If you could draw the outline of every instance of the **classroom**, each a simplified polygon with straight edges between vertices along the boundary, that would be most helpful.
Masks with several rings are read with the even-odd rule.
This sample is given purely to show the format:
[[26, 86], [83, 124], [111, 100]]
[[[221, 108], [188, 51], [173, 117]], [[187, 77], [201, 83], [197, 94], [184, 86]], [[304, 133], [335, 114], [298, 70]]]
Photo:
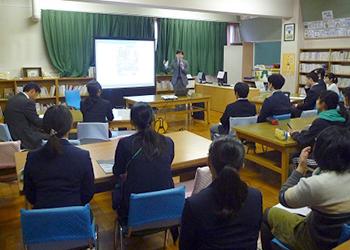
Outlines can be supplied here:
[[0, 249], [173, 249], [350, 249], [350, 45], [350, 5], [348, 0], [277, 0], [213, 1], [205, 0], [177, 1], [143, 0], [0, 0], [0, 181]]

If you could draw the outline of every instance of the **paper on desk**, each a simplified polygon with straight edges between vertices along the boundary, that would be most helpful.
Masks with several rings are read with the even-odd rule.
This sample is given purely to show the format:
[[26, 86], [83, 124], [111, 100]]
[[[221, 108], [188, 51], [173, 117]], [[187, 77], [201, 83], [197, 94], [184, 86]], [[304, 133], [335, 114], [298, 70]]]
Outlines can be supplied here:
[[122, 120], [122, 116], [114, 116], [114, 120]]
[[305, 99], [305, 95], [304, 97], [292, 97], [291, 95], [290, 100], [304, 100]]
[[113, 161], [113, 159], [111, 160], [97, 160], [97, 162], [105, 173], [108, 174], [113, 172], [114, 159]]
[[297, 214], [304, 216], [305, 216], [311, 212], [311, 209], [309, 207], [297, 208], [296, 209], [292, 208], [288, 208], [279, 203], [280, 204], [275, 205], [274, 207], [286, 210], [287, 211], [292, 213]]
[[114, 120], [130, 120], [130, 109], [113, 109], [112, 111], [114, 116]]

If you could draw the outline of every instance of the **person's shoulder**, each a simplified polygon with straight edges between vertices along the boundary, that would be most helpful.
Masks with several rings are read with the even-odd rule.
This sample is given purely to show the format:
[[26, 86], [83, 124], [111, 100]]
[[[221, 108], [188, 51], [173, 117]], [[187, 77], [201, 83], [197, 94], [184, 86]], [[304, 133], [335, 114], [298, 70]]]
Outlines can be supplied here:
[[261, 191], [259, 189], [248, 186], [248, 194], [249, 194], [255, 197], [262, 197]]
[[214, 192], [213, 185], [209, 185], [208, 187], [202, 190], [198, 193], [193, 195], [188, 198], [187, 199], [188, 203], [189, 203], [194, 206], [201, 206], [201, 204], [203, 204], [207, 203], [208, 200], [214, 199]]

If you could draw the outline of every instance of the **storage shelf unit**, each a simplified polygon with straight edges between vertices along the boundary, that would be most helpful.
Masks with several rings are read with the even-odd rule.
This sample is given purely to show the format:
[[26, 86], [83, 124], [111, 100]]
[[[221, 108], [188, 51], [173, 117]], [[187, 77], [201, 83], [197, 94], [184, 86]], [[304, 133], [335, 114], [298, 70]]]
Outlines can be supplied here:
[[325, 67], [328, 73], [334, 73], [338, 78], [338, 87], [341, 89], [346, 87], [350, 87], [350, 48], [322, 48], [318, 49], [317, 48], [313, 49], [300, 49], [299, 64], [299, 73], [298, 75], [299, 79], [297, 88], [297, 92], [299, 92], [299, 88], [304, 87], [306, 79], [306, 74], [315, 69], [321, 67]]
[[[40, 78], [28, 79], [24, 79], [0, 80], [0, 106], [3, 112], [5, 107], [8, 100], [7, 98], [3, 98], [4, 96], [4, 89], [9, 89], [11, 88], [15, 96], [17, 93], [17, 87], [23, 87], [30, 82], [35, 82], [41, 87], [46, 87], [49, 92], [52, 87], [56, 88], [55, 89], [55, 94], [52, 96], [39, 96], [36, 101], [37, 103], [50, 105], [53, 104], [58, 104], [64, 100], [60, 99], [58, 88], [61, 85], [85, 85], [94, 78], [87, 78], [84, 77], [80, 78], [52, 78], [44, 79]], [[87, 95], [82, 95], [83, 97]]]

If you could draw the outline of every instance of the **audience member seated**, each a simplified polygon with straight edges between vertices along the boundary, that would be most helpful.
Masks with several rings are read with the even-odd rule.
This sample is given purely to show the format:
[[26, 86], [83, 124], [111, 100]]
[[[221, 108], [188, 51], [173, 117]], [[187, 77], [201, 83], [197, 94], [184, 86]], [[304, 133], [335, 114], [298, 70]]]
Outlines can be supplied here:
[[270, 241], [275, 237], [290, 249], [332, 249], [336, 247], [342, 231], [343, 224], [350, 224], [350, 218], [350, 132], [345, 128], [340, 128], [336, 126], [331, 126], [322, 131], [317, 138], [317, 141], [314, 148], [314, 155], [319, 167], [310, 178], [303, 178], [307, 168], [307, 159], [312, 147], [307, 147], [302, 151], [299, 164], [296, 170], [295, 169], [282, 187], [279, 194], [279, 202], [286, 207], [294, 208], [311, 207], [311, 212], [305, 217], [285, 211], [287, 210], [272, 207], [264, 212], [262, 231], [261, 231], [263, 250], [270, 249]]
[[86, 205], [93, 198], [94, 192], [94, 174], [90, 157], [89, 152], [73, 146], [66, 139], [69, 131], [72, 125], [72, 115], [70, 111], [67, 107], [60, 105], [50, 107], [47, 111], [43, 119], [43, 130], [50, 135], [48, 142], [37, 151], [32, 151], [28, 153], [24, 171], [24, 192], [27, 199], [36, 208], [49, 208]]
[[333, 73], [329, 73], [325, 78], [325, 81], [327, 85], [327, 90], [330, 90], [335, 92], [339, 97], [340, 93], [338, 87], [337, 88], [338, 79]]
[[237, 101], [228, 105], [227, 106], [220, 120], [220, 124], [211, 126], [210, 131], [211, 139], [213, 140], [215, 134], [219, 134], [221, 135], [228, 134], [230, 129], [229, 126], [229, 117], [247, 117], [256, 115], [256, 109], [255, 104], [249, 102], [247, 98], [249, 91], [249, 87], [246, 83], [238, 82], [234, 87], [235, 94]]
[[220, 137], [212, 142], [209, 150], [208, 163], [213, 175], [213, 182], [209, 186], [198, 193], [188, 198], [185, 203], [182, 220], [179, 249], [182, 250], [188, 249], [192, 250], [199, 249], [203, 250], [208, 249], [257, 249], [257, 242], [262, 219], [262, 196], [259, 190], [248, 186], [240, 177], [239, 172], [244, 165], [245, 151], [241, 141], [232, 136], [227, 135]]
[[317, 81], [319, 85], [320, 85], [324, 88], [327, 88], [327, 86], [324, 80], [326, 71], [325, 70], [324, 68], [318, 68], [313, 71], [313, 72], [317, 74], [318, 78], [318, 81]]
[[152, 123], [154, 120], [154, 113], [149, 103], [139, 102], [132, 105], [131, 110], [131, 123], [135, 126], [137, 133], [125, 138], [122, 138], [119, 142], [115, 154], [115, 162], [113, 168], [113, 172], [115, 176], [126, 174], [126, 178], [121, 191], [121, 200], [114, 200], [112, 204], [119, 204], [118, 216], [124, 219], [127, 218], [129, 202], [131, 193], [140, 193], [156, 191], [172, 188], [174, 187], [171, 170], [171, 166], [174, 156], [174, 144], [171, 138], [159, 134], [153, 130]]
[[[89, 95], [85, 100], [81, 101], [80, 105], [80, 109], [83, 115], [83, 122], [102, 122], [113, 121], [114, 117], [112, 110], [112, 105], [110, 101], [101, 98], [102, 88], [98, 82], [93, 80], [87, 84], [87, 88]], [[111, 133], [109, 131], [109, 137], [111, 137]]]
[[317, 119], [314, 120], [310, 128], [307, 130], [300, 131], [296, 130], [288, 130], [293, 139], [299, 143], [303, 147], [309, 146], [313, 146], [316, 138], [321, 131], [330, 126], [335, 125], [342, 126], [346, 126], [348, 118], [348, 114], [343, 104], [339, 102], [339, 98], [337, 94], [332, 91], [328, 90], [321, 93], [316, 103], [317, 110], [320, 112]]
[[326, 90], [326, 86], [322, 84], [319, 84], [318, 81], [319, 80], [317, 74], [313, 72], [312, 72], [306, 75], [307, 79], [305, 89], [307, 95], [303, 103], [302, 104], [298, 104], [296, 107], [291, 109], [292, 115], [294, 117], [300, 117], [302, 111], [315, 109], [315, 105], [318, 98], [321, 93]]
[[346, 87], [346, 88], [342, 90], [343, 100], [345, 107], [349, 114], [350, 110], [350, 87]]
[[41, 144], [43, 139], [47, 139], [49, 137], [47, 135], [39, 131], [42, 125], [42, 119], [38, 115], [36, 111], [35, 101], [41, 91], [40, 87], [35, 82], [30, 82], [24, 87], [22, 92], [11, 98], [7, 101], [6, 106], [4, 112], [4, 122], [8, 125], [11, 135], [11, 136], [14, 141], [19, 140], [21, 141], [21, 147], [27, 149], [35, 149], [39, 148]]
[[258, 122], [265, 122], [267, 117], [271, 117], [275, 115], [279, 115], [288, 114], [291, 112], [291, 106], [289, 97], [280, 90], [283, 86], [285, 82], [285, 80], [283, 76], [278, 74], [272, 74], [268, 79], [269, 84], [268, 85], [269, 90], [272, 91], [272, 96], [264, 100], [258, 119]]

